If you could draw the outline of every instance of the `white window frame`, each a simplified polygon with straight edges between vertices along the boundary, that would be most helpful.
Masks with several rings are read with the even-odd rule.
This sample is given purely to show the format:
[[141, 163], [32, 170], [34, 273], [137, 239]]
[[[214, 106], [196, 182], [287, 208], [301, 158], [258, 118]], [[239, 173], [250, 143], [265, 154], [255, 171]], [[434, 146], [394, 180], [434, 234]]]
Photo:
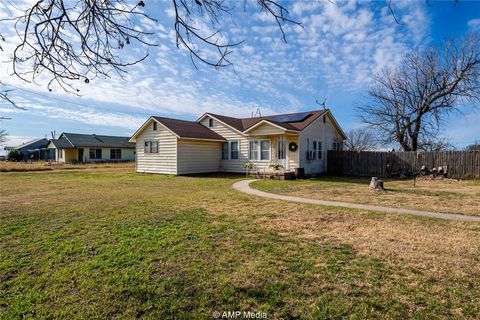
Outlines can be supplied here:
[[[144, 143], [144, 153], [159, 153], [159, 141], [157, 140], [145, 140]], [[156, 151], [153, 146], [155, 143]]]
[[[221, 148], [221, 160], [229, 160], [229, 142], [223, 142]], [[225, 149], [224, 151], [224, 147], [226, 144], [226, 151]], [[225, 153], [223, 152], [225, 151]]]
[[63, 149], [59, 148], [58, 151], [58, 159], [63, 159]]
[[213, 124], [213, 120], [214, 119], [210, 118], [208, 120], [208, 125], [209, 127], [213, 127], [214, 125]]
[[320, 140], [314, 140], [314, 147], [316, 144], [316, 148], [314, 148], [314, 157], [312, 157], [316, 160], [321, 160], [322, 158], [322, 141]]
[[[249, 143], [249, 150], [248, 154], [249, 160], [256, 161], [271, 161], [271, 153], [272, 145], [271, 140], [267, 139], [263, 139], [259, 140], [255, 139], [256, 140], [250, 140]], [[268, 148], [268, 159], [262, 159], [262, 142], [268, 142], [269, 147]], [[255, 159], [253, 156], [253, 151], [255, 151], [257, 156]], [[252, 145], [253, 147], [256, 143], [256, 150], [252, 150]]]
[[[100, 148], [89, 148], [89, 159], [96, 160], [101, 160], [102, 158], [102, 149]], [[97, 150], [100, 150], [100, 157], [97, 157]], [[92, 153], [93, 150], [94, 156], [95, 157], [91, 157]]]
[[[240, 160], [240, 155], [241, 145], [240, 140], [229, 140], [231, 141], [223, 142], [222, 144], [221, 155], [221, 159], [224, 160], [233, 160], [235, 161]], [[237, 143], [238, 149], [237, 148], [238, 155], [236, 159], [232, 158], [232, 143]], [[228, 144], [227, 153], [227, 157], [224, 157], [223, 148], [223, 147], [225, 143]]]

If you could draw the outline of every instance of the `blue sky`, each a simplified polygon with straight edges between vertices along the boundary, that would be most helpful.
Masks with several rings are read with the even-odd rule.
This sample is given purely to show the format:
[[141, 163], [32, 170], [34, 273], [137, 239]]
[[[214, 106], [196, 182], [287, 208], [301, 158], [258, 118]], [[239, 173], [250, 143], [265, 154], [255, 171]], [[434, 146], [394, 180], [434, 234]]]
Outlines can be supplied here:
[[[438, 44], [445, 37], [460, 37], [469, 31], [480, 31], [480, 2], [460, 1], [454, 8], [453, 1], [431, 2], [431, 7], [424, 1], [393, 1], [393, 8], [401, 24], [396, 24], [387, 7], [387, 1], [366, 2], [283, 1], [294, 19], [301, 22], [305, 28], [286, 26], [287, 44], [282, 41], [280, 32], [274, 21], [248, 1], [246, 11], [236, 2], [228, 2], [232, 6], [238, 6], [231, 17], [225, 15], [218, 25], [224, 32], [219, 36], [221, 40], [233, 42], [244, 40], [243, 44], [235, 48], [231, 56], [236, 73], [230, 68], [218, 70], [199, 64], [199, 70], [195, 69], [185, 51], [175, 47], [171, 1], [146, 1], [149, 14], [159, 20], [157, 24], [141, 20], [142, 28], [156, 32], [153, 40], [160, 46], [149, 49], [150, 55], [146, 61], [129, 69], [126, 78], [95, 79], [88, 84], [79, 84], [82, 96], [73, 96], [57, 89], [50, 93], [44, 85], [29, 84], [9, 75], [13, 69], [7, 61], [11, 54], [10, 50], [16, 41], [12, 25], [0, 22], [0, 27], [7, 37], [4, 52], [0, 52], [0, 79], [14, 90], [10, 94], [26, 111], [15, 109], [0, 100], [0, 116], [13, 118], [2, 122], [2, 128], [8, 131], [11, 139], [4, 144], [11, 145], [33, 138], [43, 137], [51, 131], [124, 135], [131, 135], [150, 114], [193, 120], [206, 111], [248, 118], [258, 106], [263, 115], [278, 113], [313, 110], [320, 107], [314, 101], [327, 99], [327, 104], [345, 130], [360, 126], [353, 108], [364, 99], [371, 75], [383, 67], [398, 64], [409, 48]], [[480, 139], [480, 115], [465, 107], [465, 113], [451, 116], [442, 135], [461, 147]], [[141, 47], [131, 46], [121, 53], [126, 56], [137, 55]], [[214, 29], [210, 26], [199, 21], [197, 26], [206, 34]], [[1, 8], [0, 16], [8, 16], [14, 13]], [[207, 50], [201, 53], [207, 57], [212, 54]]]

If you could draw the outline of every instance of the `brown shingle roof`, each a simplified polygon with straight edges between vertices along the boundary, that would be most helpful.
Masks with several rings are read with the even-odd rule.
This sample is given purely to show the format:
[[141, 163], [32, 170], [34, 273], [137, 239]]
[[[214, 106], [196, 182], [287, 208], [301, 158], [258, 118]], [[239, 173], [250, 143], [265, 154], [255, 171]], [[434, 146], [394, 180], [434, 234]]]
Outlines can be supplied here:
[[329, 109], [324, 109], [320, 110], [311, 111], [310, 113], [304, 120], [296, 122], [284, 122], [272, 121], [271, 119], [275, 117], [290, 115], [293, 115], [297, 113], [281, 114], [268, 116], [249, 118], [236, 118], [222, 115], [207, 113], [236, 129], [242, 132], [246, 130], [259, 122], [263, 120], [267, 120], [280, 126], [288, 130], [296, 130], [301, 131], [314, 121], [319, 117], [326, 113]]
[[196, 122], [168, 118], [160, 117], [155, 117], [154, 118], [170, 130], [182, 138], [206, 139], [209, 140], [225, 140], [223, 137], [206, 127]]

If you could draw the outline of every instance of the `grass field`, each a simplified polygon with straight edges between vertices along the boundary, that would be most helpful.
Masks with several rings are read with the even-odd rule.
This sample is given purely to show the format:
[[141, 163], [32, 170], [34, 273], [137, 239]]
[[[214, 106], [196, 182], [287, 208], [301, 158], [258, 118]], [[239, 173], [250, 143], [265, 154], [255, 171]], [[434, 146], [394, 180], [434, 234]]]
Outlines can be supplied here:
[[267, 180], [253, 182], [251, 187], [269, 192], [288, 195], [326, 200], [344, 201], [348, 202], [414, 209], [421, 209], [431, 211], [476, 215], [480, 215], [480, 180], [470, 180], [460, 181], [449, 179], [435, 179], [425, 178], [417, 179], [415, 187], [412, 180], [386, 180], [384, 191], [375, 191], [368, 189], [370, 178], [350, 177], [320, 177], [311, 179], [291, 181]]
[[480, 313], [480, 224], [456, 222], [290, 203], [257, 198], [235, 192], [229, 186], [242, 177], [222, 176], [176, 177], [133, 173], [130, 168], [78, 170], [1, 174], [0, 259], [0, 318], [9, 319], [21, 318], [80, 319], [100, 318], [119, 319], [143, 318], [148, 319], [211, 319], [214, 311], [254, 311], [267, 313], [269, 319], [397, 319], [414, 318], [419, 319], [478, 318]]
[[134, 162], [111, 163], [113, 162], [95, 163], [76, 163], [78, 164], [62, 163], [41, 161], [27, 162], [20, 162], [0, 161], [0, 172], [17, 172], [40, 171], [56, 170], [87, 169], [118, 168], [127, 168], [134, 169]]

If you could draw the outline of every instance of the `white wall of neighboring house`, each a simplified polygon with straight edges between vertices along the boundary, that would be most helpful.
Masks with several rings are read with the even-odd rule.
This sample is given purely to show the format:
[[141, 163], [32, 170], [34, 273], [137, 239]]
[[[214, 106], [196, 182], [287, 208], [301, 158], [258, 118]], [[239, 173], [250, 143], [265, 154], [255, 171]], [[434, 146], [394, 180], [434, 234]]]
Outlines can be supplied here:
[[[123, 161], [134, 161], [135, 159], [135, 149], [131, 148], [100, 148], [93, 147], [89, 148], [83, 148], [83, 161], [87, 162], [110, 161], [120, 160]], [[100, 149], [102, 150], [102, 154], [101, 159], [91, 159], [90, 156], [90, 149]], [[111, 149], [120, 149], [121, 151], [121, 159], [111, 159]], [[77, 158], [78, 156], [78, 149], [76, 149], [77, 151]]]
[[[99, 148], [93, 147], [91, 148], [85, 147], [79, 149], [83, 149], [83, 161], [86, 162], [114, 161], [135, 161], [135, 149], [131, 148]], [[55, 161], [62, 163], [69, 162], [75, 162], [79, 160], [79, 151], [77, 148], [71, 149], [58, 149], [50, 142], [46, 148], [55, 149]], [[90, 149], [102, 149], [102, 159], [90, 159]], [[121, 149], [121, 159], [111, 159], [111, 149]], [[59, 158], [59, 152], [62, 155]]]

